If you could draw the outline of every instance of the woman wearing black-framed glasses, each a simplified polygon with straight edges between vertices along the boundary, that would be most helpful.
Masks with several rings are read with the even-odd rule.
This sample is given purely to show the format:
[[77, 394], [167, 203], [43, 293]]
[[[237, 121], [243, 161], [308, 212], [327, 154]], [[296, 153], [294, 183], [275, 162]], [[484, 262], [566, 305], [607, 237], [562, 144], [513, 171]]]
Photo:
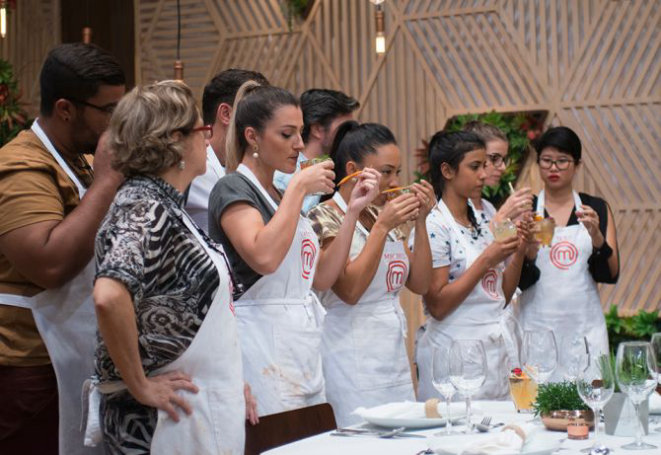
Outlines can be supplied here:
[[616, 283], [619, 275], [619, 259], [615, 225], [612, 213], [606, 201], [598, 197], [576, 192], [574, 188], [574, 179], [582, 163], [581, 158], [581, 142], [575, 132], [566, 127], [554, 127], [545, 132], [535, 144], [544, 189], [534, 201], [533, 206], [539, 216], [554, 218], [556, 225], [552, 246], [540, 249], [538, 245], [532, 245], [528, 249], [519, 286], [522, 290], [520, 322], [525, 330], [550, 329], [554, 331], [559, 344], [565, 338], [578, 334], [587, 336], [592, 353], [607, 352], [608, 342], [605, 321], [596, 283]]

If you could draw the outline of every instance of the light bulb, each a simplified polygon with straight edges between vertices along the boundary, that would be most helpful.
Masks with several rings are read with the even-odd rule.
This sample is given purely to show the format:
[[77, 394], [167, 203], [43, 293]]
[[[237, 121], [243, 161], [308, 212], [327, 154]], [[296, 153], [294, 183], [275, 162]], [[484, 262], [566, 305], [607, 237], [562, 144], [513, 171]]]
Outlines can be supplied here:
[[5, 39], [7, 28], [7, 13], [5, 3], [4, 5], [4, 1], [1, 8], [0, 6], [0, 36]]
[[385, 37], [383, 32], [378, 32], [376, 36], [376, 42], [375, 40], [376, 48], [376, 53], [379, 54], [384, 54], [386, 51], [386, 44]]

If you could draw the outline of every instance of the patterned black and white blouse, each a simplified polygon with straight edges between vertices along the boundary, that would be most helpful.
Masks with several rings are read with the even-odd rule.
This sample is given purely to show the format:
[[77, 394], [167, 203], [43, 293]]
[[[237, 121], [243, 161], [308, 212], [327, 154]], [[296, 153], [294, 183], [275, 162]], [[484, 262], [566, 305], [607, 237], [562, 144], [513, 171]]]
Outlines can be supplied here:
[[[189, 346], [201, 325], [219, 286], [218, 272], [209, 256], [183, 222], [184, 196], [163, 180], [153, 177], [134, 177], [127, 180], [118, 192], [97, 234], [95, 248], [97, 278], [103, 277], [117, 280], [126, 286], [133, 298], [138, 332], [139, 351], [143, 367], [147, 375], [177, 359]], [[156, 409], [145, 407], [136, 402], [126, 390], [115, 394], [103, 396], [102, 411], [106, 448], [112, 453], [147, 453], [156, 422]], [[96, 352], [96, 373], [101, 382], [121, 379], [103, 340], [100, 336]]]

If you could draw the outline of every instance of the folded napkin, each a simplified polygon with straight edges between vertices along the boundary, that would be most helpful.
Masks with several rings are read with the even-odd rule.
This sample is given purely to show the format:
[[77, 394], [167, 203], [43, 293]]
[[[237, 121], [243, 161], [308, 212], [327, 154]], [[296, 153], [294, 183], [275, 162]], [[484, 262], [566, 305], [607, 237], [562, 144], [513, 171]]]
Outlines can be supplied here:
[[[540, 427], [530, 423], [506, 425], [501, 431], [484, 435], [476, 435], [472, 442], [463, 442], [465, 438], [461, 438], [463, 445], [458, 440], [448, 441], [448, 439], [438, 438], [435, 440], [436, 444], [430, 444], [430, 448], [437, 453], [447, 455], [451, 454], [464, 455], [507, 455], [521, 452], [524, 444], [532, 439]], [[447, 449], [452, 446], [452, 450]]]
[[649, 414], [661, 414], [661, 395], [658, 394], [660, 393], [655, 392], [650, 395], [649, 400]]
[[[367, 408], [361, 407], [354, 410], [352, 414], [357, 415], [363, 418], [382, 418], [405, 419], [426, 419], [425, 403], [419, 402], [408, 402], [391, 403], [371, 408]], [[452, 403], [450, 406], [450, 412], [453, 420], [458, 417], [463, 417], [466, 411], [464, 403]], [[439, 403], [437, 407], [438, 413], [443, 419], [447, 415], [445, 403]], [[472, 408], [475, 415], [481, 413], [481, 408], [473, 403]]]
[[371, 408], [358, 407], [352, 414], [365, 418], [366, 417], [389, 418], [409, 418], [413, 419], [418, 418], [425, 418], [424, 405], [423, 403], [412, 402], [408, 402], [391, 403]]

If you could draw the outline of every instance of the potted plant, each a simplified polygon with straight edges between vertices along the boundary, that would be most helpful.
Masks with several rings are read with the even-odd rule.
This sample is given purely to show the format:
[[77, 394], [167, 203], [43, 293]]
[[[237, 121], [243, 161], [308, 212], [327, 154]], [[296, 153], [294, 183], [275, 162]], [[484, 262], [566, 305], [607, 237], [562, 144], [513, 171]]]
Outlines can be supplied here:
[[[610, 400], [604, 405], [603, 410], [606, 434], [618, 436], [635, 436], [637, 429], [635, 408], [628, 398], [628, 396], [620, 390], [617, 380], [615, 380], [614, 393]], [[648, 434], [648, 427], [649, 401], [645, 400], [640, 406], [640, 420], [644, 430], [644, 434]], [[611, 368], [615, 378], [615, 355], [612, 351], [608, 360], [604, 358], [605, 364], [601, 368]]]
[[535, 414], [540, 416], [543, 423], [547, 429], [554, 431], [566, 431], [571, 418], [572, 419], [582, 419], [592, 428], [594, 425], [594, 414], [579, 396], [575, 383], [567, 381], [562, 382], [542, 384], [538, 385], [538, 392], [536, 400], [533, 406], [535, 410]]
[[661, 320], [659, 320], [659, 310], [649, 312], [642, 310], [632, 316], [626, 317], [618, 315], [618, 306], [612, 305], [609, 311], [605, 316], [611, 353], [615, 353], [620, 343], [624, 341], [649, 341], [651, 337], [654, 333], [661, 332]]

